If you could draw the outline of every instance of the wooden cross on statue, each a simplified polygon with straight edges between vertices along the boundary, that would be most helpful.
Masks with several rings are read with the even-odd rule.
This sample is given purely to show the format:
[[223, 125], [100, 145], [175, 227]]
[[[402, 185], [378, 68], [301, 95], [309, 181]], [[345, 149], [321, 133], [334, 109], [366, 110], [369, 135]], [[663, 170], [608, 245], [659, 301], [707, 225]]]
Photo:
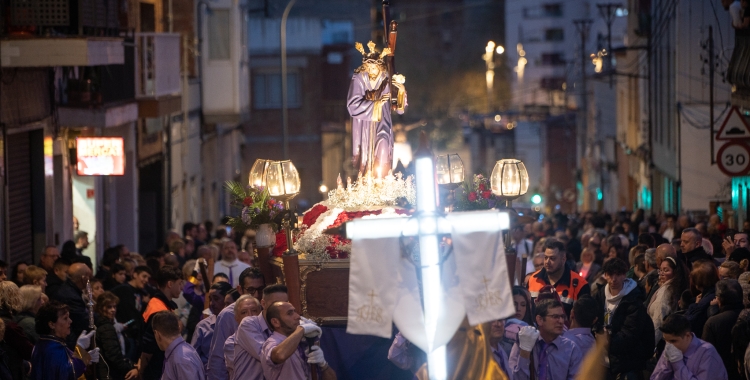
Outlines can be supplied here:
[[[350, 316], [347, 332], [391, 337], [391, 319], [404, 336], [427, 353], [429, 379], [443, 379], [447, 378], [446, 345], [467, 315], [470, 324], [475, 325], [507, 317], [514, 312], [505, 259], [501, 231], [510, 227], [509, 215], [506, 211], [494, 210], [451, 213], [443, 216], [438, 208], [437, 187], [432, 152], [426, 148], [426, 137], [415, 158], [417, 202], [415, 215], [409, 218], [405, 217], [358, 219], [346, 223], [346, 236], [352, 240], [349, 304]], [[352, 317], [352, 310], [367, 302], [378, 304], [390, 318], [383, 325], [375, 326]], [[403, 237], [414, 237], [419, 243], [419, 262], [412, 264], [401, 255], [399, 241]], [[451, 235], [453, 253], [446, 257], [440, 255], [440, 235]], [[416, 271], [421, 272], [421, 285], [416, 280]], [[410, 284], [419, 291], [409, 293]], [[394, 292], [401, 295], [388, 300]], [[489, 297], [496, 301], [488, 304]]]

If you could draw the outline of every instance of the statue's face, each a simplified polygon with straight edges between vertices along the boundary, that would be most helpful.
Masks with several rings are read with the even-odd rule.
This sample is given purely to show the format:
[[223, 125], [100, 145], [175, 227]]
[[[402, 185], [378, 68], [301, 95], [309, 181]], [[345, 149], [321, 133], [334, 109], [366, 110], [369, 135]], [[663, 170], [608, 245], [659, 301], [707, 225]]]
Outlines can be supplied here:
[[379, 65], [372, 63], [366, 63], [365, 66], [369, 76], [374, 77], [378, 76], [380, 73], [380, 69]]

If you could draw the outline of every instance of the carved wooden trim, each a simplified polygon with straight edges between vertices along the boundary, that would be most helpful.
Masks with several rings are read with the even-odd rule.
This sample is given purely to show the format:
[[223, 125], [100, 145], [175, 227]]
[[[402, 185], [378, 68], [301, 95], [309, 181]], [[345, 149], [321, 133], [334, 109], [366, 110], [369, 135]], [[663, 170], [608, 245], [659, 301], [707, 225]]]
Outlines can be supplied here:
[[[302, 308], [302, 315], [309, 319], [315, 319], [308, 314], [307, 296], [307, 282], [306, 282], [308, 274], [315, 271], [319, 271], [322, 269], [319, 265], [317, 266], [306, 266], [301, 270], [300, 275], [300, 300]], [[315, 321], [319, 324], [321, 322]]]

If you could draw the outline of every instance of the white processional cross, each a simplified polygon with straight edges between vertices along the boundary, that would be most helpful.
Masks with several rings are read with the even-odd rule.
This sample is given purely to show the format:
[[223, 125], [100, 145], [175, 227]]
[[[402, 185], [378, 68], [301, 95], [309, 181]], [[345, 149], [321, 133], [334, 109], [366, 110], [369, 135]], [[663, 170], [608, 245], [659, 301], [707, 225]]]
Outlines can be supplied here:
[[[391, 218], [357, 219], [346, 224], [346, 236], [353, 240], [397, 239], [403, 236], [418, 237], [421, 276], [422, 303], [424, 307], [424, 331], [427, 347], [422, 347], [427, 353], [429, 378], [435, 380], [447, 378], [446, 351], [446, 339], [436, 340], [437, 329], [448, 328], [441, 317], [455, 309], [453, 304], [446, 306], [446, 301], [452, 302], [444, 290], [444, 281], [457, 281], [453, 278], [445, 280], [445, 271], [441, 272], [440, 235], [451, 234], [456, 262], [460, 261], [456, 275], [462, 295], [461, 300], [469, 317], [469, 322], [485, 322], [506, 317], [513, 312], [502, 244], [501, 230], [510, 228], [508, 212], [495, 210], [468, 212], [455, 212], [443, 217], [438, 210], [434, 163], [431, 155], [415, 159], [416, 172], [417, 212], [412, 218]], [[477, 247], [473, 245], [477, 236], [486, 236], [485, 240], [491, 242], [491, 249], [486, 249], [482, 252], [472, 252], [488, 245]], [[375, 292], [363, 290], [362, 297], [370, 303], [367, 307], [372, 308], [375, 297]], [[356, 251], [353, 243], [351, 280], [362, 272], [353, 267], [355, 256], [363, 253]], [[495, 268], [482, 272], [484, 266]], [[391, 263], [392, 268], [397, 271], [398, 265]], [[352, 294], [350, 289], [350, 308], [352, 301]], [[380, 282], [390, 281], [381, 277]], [[390, 321], [386, 330], [390, 333]], [[489, 280], [494, 280], [491, 289]], [[396, 325], [404, 333], [403, 327]], [[468, 261], [474, 262], [473, 268]], [[350, 325], [352, 320], [350, 311]]]

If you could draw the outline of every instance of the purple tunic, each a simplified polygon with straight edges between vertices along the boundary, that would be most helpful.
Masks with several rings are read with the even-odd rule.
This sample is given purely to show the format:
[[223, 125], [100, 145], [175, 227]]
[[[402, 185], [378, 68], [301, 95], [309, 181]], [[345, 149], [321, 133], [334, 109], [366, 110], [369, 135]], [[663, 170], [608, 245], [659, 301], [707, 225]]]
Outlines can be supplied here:
[[225, 342], [223, 349], [224, 355], [225, 364], [229, 374], [229, 379], [234, 379], [235, 377], [234, 367], [235, 355], [235, 334], [229, 336]]
[[263, 370], [261, 364], [261, 349], [263, 344], [272, 334], [262, 314], [255, 316], [250, 316], [243, 319], [237, 330], [235, 341], [235, 359], [234, 370], [236, 379], [259, 380], [264, 380]]
[[211, 315], [197, 323], [191, 344], [197, 351], [205, 367], [207, 366], [210, 350], [211, 343], [216, 323], [216, 315]]
[[564, 337], [569, 339], [575, 343], [579, 348], [584, 356], [588, 353], [589, 349], [595, 345], [596, 341], [594, 337], [591, 332], [591, 328], [573, 328], [566, 331], [563, 335]]
[[[573, 380], [577, 375], [582, 359], [581, 350], [577, 347], [575, 343], [561, 335], [548, 344], [544, 344], [544, 341], [540, 338], [534, 348], [532, 353], [534, 361], [537, 366], [537, 374], [536, 379], [540, 380]], [[530, 379], [530, 360], [520, 356], [521, 351], [517, 343], [513, 347], [510, 354], [508, 364], [513, 379], [518, 380], [525, 380]], [[540, 356], [545, 359], [540, 361]], [[544, 379], [541, 375], [546, 375]]]
[[669, 362], [664, 354], [662, 354], [651, 376], [650, 380], [665, 380], [669, 379], [682, 380], [726, 380], [728, 375], [721, 358], [715, 348], [709, 343], [697, 338], [693, 333], [693, 338], [686, 352], [683, 353], [683, 360], [673, 363]]
[[218, 315], [211, 344], [207, 370], [208, 380], [229, 380], [229, 374], [224, 360], [223, 349], [224, 343], [228, 337], [236, 332], [238, 325], [234, 316], [234, 311], [235, 303], [232, 303], [221, 311]]
[[275, 331], [264, 343], [261, 350], [262, 356], [262, 365], [264, 374], [266, 380], [307, 380], [310, 376], [310, 368], [306, 361], [308, 360], [304, 355], [302, 345], [285, 361], [281, 363], [274, 363], [271, 358], [271, 354], [272, 350], [287, 338], [287, 337]]
[[200, 358], [194, 348], [182, 339], [182, 337], [178, 337], [165, 349], [165, 360], [161, 380], [201, 380], [205, 379], [205, 372]]
[[[391, 105], [389, 101], [369, 100], [365, 99], [365, 92], [377, 89], [383, 81], [389, 78], [384, 73], [380, 73], [374, 85], [371, 86], [367, 71], [359, 72], [355, 73], [351, 81], [347, 99], [347, 107], [352, 120], [352, 129], [353, 139], [352, 146], [355, 165], [360, 164], [359, 171], [366, 174], [368, 163], [368, 155], [371, 136], [371, 129], [375, 131], [374, 150], [374, 168], [379, 167], [385, 171], [380, 174], [385, 176], [392, 166], [392, 160], [394, 139], [392, 130]], [[382, 93], [391, 93], [391, 84], [387, 83]]]

